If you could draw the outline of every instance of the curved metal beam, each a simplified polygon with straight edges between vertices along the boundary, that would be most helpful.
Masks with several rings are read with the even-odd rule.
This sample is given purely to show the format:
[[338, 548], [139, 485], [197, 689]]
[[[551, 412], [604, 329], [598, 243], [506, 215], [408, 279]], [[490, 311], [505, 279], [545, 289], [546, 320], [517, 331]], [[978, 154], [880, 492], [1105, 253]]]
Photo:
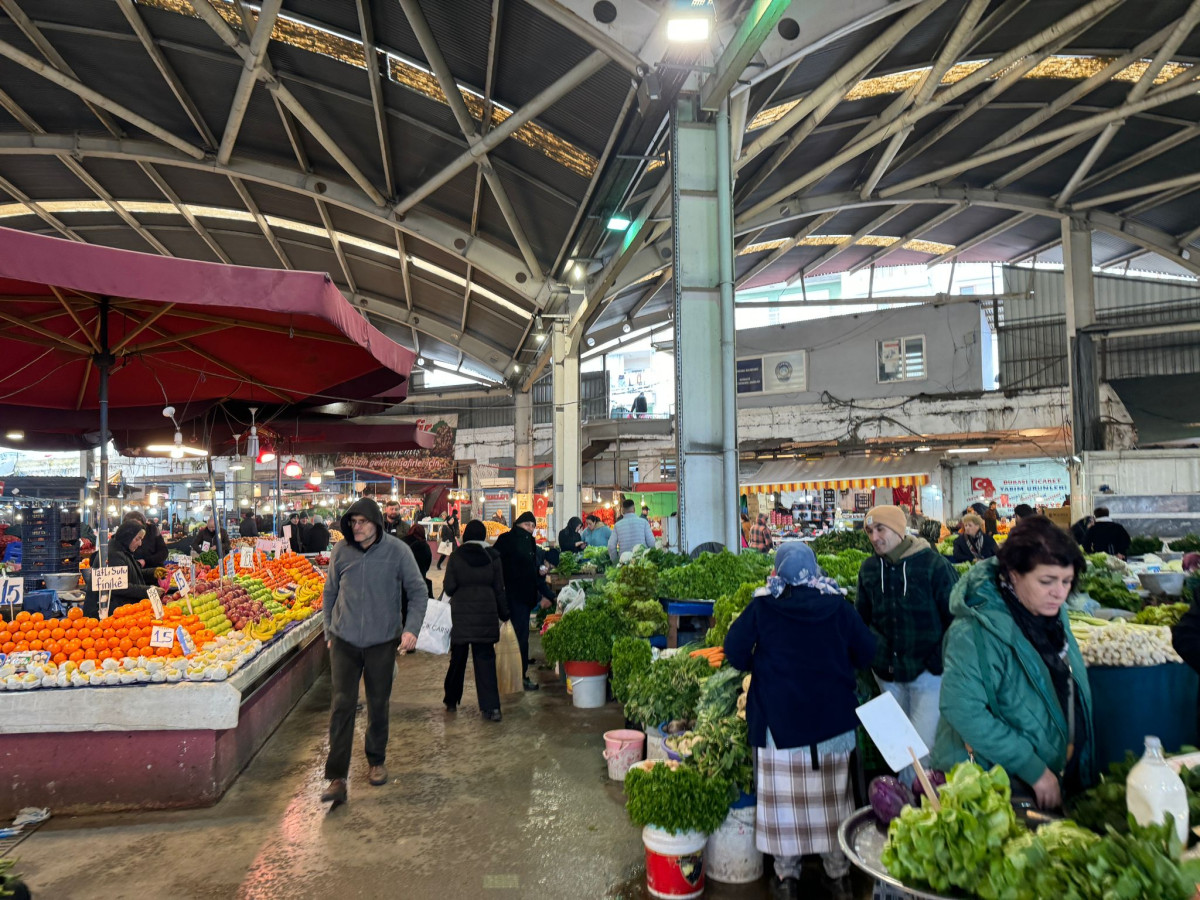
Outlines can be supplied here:
[[524, 261], [500, 247], [470, 235], [469, 231], [418, 210], [411, 211], [400, 221], [378, 206], [356, 186], [259, 160], [235, 157], [225, 166], [212, 159], [198, 160], [156, 142], [70, 135], [2, 134], [0, 138], [0, 156], [55, 156], [66, 153], [78, 158], [103, 158], [164, 165], [203, 171], [223, 177], [232, 177], [263, 184], [343, 208], [435, 245], [487, 273], [514, 293], [536, 304], [549, 295], [550, 282], [545, 279], [527, 276]]

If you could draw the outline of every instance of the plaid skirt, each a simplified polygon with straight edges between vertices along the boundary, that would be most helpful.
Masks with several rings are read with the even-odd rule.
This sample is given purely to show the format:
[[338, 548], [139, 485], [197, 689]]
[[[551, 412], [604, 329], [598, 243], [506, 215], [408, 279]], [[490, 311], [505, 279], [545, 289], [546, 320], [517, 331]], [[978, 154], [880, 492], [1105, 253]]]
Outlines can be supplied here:
[[814, 770], [808, 747], [783, 750], [763, 748], [756, 749], [757, 816], [756, 821], [756, 845], [759, 850], [777, 856], [799, 856], [825, 853], [839, 849], [837, 834], [840, 824], [854, 811], [849, 774], [850, 752], [819, 752], [819, 768]]

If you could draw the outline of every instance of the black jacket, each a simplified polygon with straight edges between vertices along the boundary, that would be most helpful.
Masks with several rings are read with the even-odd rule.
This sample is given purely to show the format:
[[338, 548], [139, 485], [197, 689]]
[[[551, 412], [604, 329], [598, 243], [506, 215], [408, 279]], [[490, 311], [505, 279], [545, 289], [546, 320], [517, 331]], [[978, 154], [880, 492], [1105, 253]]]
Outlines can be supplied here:
[[1088, 553], [1104, 552], [1116, 556], [1127, 556], [1131, 541], [1128, 531], [1118, 523], [1111, 521], [1097, 521], [1088, 531], [1084, 540], [1083, 549]]
[[586, 543], [577, 530], [583, 524], [578, 517], [572, 517], [568, 522], [566, 527], [558, 533], [558, 547], [561, 552], [581, 553], [586, 548]]
[[312, 553], [318, 553], [323, 552], [328, 549], [330, 538], [330, 532], [328, 526], [318, 523], [310, 526], [307, 532], [304, 536], [304, 542], [305, 552]]
[[502, 565], [496, 552], [476, 543], [467, 543], [456, 549], [451, 555], [447, 564], [444, 589], [450, 599], [452, 614], [451, 642], [455, 644], [474, 643], [496, 643], [499, 639], [499, 622], [509, 620], [509, 610], [505, 594]]
[[[128, 571], [128, 588], [111, 591], [110, 613], [121, 605], [138, 602], [148, 597], [147, 586], [142, 577], [142, 571], [129, 550], [114, 541], [109, 541], [107, 567], [116, 567], [125, 566]], [[91, 577], [87, 575], [83, 610], [86, 617], [99, 618], [99, 603], [100, 595], [91, 588]], [[99, 564], [99, 552], [91, 556], [91, 566], [94, 570]]]
[[538, 603], [539, 581], [537, 547], [533, 536], [521, 527], [515, 526], [496, 540], [495, 548], [502, 562], [505, 589], [509, 607], [531, 608]]
[[969, 562], [974, 562], [994, 557], [997, 553], [997, 546], [992, 536], [981, 532], [982, 539], [982, 545], [978, 558], [972, 552], [967, 535], [963, 533], [959, 534], [954, 541], [953, 548], [952, 562], [956, 563]]
[[427, 542], [414, 536], [408, 535], [401, 539], [411, 550], [416, 561], [418, 567], [423, 577], [425, 577], [432, 562], [432, 553]]
[[243, 517], [239, 525], [240, 536], [245, 537], [257, 537], [259, 534], [257, 523], [252, 516]]
[[154, 569], [164, 565], [168, 556], [168, 549], [159, 529], [151, 523], [147, 523], [142, 544], [133, 555], [135, 560], [144, 560], [144, 565], [141, 569], [143, 581], [148, 584], [156, 584], [158, 580], [153, 578]]
[[[208, 549], [217, 550], [216, 533], [205, 525], [200, 528], [193, 536], [192, 548], [197, 552], [203, 552], [203, 545], [206, 541], [210, 545]], [[231, 550], [227, 531], [221, 526], [220, 531], [221, 553], [227, 553]]]

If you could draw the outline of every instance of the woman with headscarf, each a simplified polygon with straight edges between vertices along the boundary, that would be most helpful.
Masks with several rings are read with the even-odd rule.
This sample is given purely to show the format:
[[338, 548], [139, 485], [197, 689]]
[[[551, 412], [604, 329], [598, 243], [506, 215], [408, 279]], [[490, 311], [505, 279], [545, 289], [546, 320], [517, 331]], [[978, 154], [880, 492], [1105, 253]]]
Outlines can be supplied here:
[[[459, 515], [457, 509], [452, 509], [440, 529], [439, 540], [439, 553], [436, 568], [441, 571], [442, 564], [459, 544]], [[449, 543], [449, 548], [444, 547]]]
[[835, 582], [823, 575], [807, 543], [786, 541], [777, 552], [775, 572], [731, 626], [723, 646], [730, 664], [753, 675], [745, 708], [751, 746], [755, 747], [757, 795], [756, 846], [776, 859], [772, 897], [797, 898], [802, 857], [807, 854], [821, 854], [827, 890], [838, 900], [851, 900], [849, 863], [838, 847], [837, 826], [854, 810], [848, 769], [857, 725], [856, 669], [867, 667], [874, 657], [876, 640]]
[[957, 563], [969, 562], [973, 563], [992, 558], [997, 554], [997, 546], [991, 535], [986, 533], [983, 518], [973, 513], [962, 516], [961, 531], [954, 542], [952, 562]]
[[412, 551], [418, 567], [425, 582], [429, 596], [433, 597], [432, 583], [427, 576], [428, 571], [432, 563], [432, 552], [429, 548], [425, 528], [417, 522], [408, 531], [402, 540]]
[[579, 530], [583, 523], [579, 517], [571, 517], [568, 521], [565, 528], [558, 533], [558, 547], [561, 552], [579, 553], [586, 549], [587, 544], [580, 534]]
[[500, 701], [496, 668], [495, 644], [499, 641], [499, 622], [509, 620], [509, 611], [505, 596], [502, 566], [498, 554], [488, 546], [486, 528], [480, 520], [473, 520], [466, 526], [463, 536], [465, 541], [451, 556], [447, 565], [444, 586], [451, 604], [452, 620], [450, 661], [444, 684], [444, 705], [449, 712], [454, 712], [462, 698], [468, 652], [472, 656], [477, 697], [481, 711], [487, 720], [501, 721]]
[[[126, 568], [128, 574], [127, 587], [111, 591], [111, 598], [108, 613], [120, 605], [138, 602], [148, 597], [147, 586], [143, 581], [141, 572], [134, 555], [141, 545], [145, 532], [144, 524], [135, 519], [125, 519], [109, 540], [105, 568]], [[85, 617], [100, 618], [100, 594], [92, 589], [90, 576], [85, 579], [86, 585], [83, 609]], [[99, 550], [90, 557], [90, 572], [94, 572], [99, 565]]]
[[148, 585], [157, 585], [158, 580], [154, 575], [155, 569], [164, 565], [168, 556], [168, 550], [165, 542], [154, 519], [146, 519], [140, 512], [134, 511], [126, 515], [126, 519], [136, 517], [146, 531], [141, 544], [133, 556], [139, 565], [142, 581]]

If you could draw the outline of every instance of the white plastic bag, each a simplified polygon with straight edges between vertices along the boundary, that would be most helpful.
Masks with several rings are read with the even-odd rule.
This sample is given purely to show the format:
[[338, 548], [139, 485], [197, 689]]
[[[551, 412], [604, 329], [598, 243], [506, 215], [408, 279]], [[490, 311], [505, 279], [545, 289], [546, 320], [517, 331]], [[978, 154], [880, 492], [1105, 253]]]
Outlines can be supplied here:
[[454, 551], [454, 544], [450, 541], [440, 541], [437, 549], [440, 556], [448, 556]]
[[583, 607], [586, 601], [586, 592], [578, 582], [571, 582], [559, 592], [557, 599], [559, 609], [563, 614]]
[[452, 619], [450, 603], [442, 599], [428, 601], [420, 632], [417, 639], [416, 650], [443, 656], [449, 652], [451, 639]]

